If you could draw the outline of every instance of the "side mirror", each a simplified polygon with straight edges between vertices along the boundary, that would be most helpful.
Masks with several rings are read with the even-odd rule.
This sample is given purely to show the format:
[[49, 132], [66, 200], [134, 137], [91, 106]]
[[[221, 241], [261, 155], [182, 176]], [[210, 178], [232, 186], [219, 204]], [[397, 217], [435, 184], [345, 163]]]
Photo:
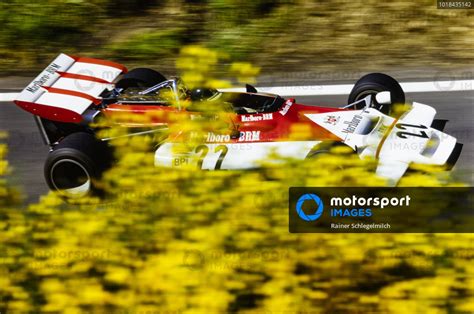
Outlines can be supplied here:
[[388, 91], [382, 91], [384, 92], [380, 92], [375, 95], [376, 102], [382, 105], [387, 104], [391, 104], [391, 93]]

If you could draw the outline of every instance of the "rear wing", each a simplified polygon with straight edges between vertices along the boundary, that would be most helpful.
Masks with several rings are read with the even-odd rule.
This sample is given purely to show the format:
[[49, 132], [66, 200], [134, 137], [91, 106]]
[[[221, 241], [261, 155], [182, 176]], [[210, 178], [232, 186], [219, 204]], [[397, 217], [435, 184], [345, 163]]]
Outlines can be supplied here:
[[14, 103], [23, 109], [42, 118], [55, 121], [73, 123], [79, 123], [83, 119], [82, 115], [90, 106], [100, 104], [101, 100], [99, 97], [107, 88], [112, 87], [112, 82], [121, 74], [127, 72], [127, 68], [122, 65], [108, 61], [84, 57], [75, 57], [64, 54], [60, 54], [20, 93], [14, 101]]

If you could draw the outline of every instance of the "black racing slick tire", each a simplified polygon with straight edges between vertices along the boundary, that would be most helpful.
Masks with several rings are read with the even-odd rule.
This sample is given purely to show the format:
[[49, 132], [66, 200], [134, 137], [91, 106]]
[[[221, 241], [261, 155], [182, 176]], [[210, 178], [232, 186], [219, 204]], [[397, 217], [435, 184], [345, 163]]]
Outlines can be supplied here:
[[111, 164], [113, 156], [111, 148], [106, 143], [99, 140], [92, 134], [83, 132], [78, 132], [66, 136], [49, 154], [46, 160], [44, 168], [44, 173], [46, 181], [50, 189], [58, 192], [63, 196], [72, 198], [89, 195], [100, 194], [100, 192], [95, 185], [96, 180], [100, 178], [102, 174]]
[[[338, 156], [343, 156], [345, 160], [351, 160], [345, 157], [351, 157], [351, 159], [353, 155], [357, 155], [357, 152], [355, 151], [347, 145], [341, 142], [335, 141], [324, 141], [314, 146], [312, 150], [308, 153], [305, 159], [308, 160], [316, 160], [317, 164], [320, 165], [320, 161], [319, 158], [329, 157], [334, 156], [335, 152], [332, 150], [337, 147], [344, 147], [348, 150], [344, 150], [342, 153], [338, 153]], [[332, 168], [339, 170], [343, 170], [347, 168], [347, 165], [340, 164]]]
[[[335, 141], [324, 141], [319, 143], [318, 143], [307, 155], [305, 159], [313, 159], [323, 155], [329, 155], [331, 154], [331, 150], [336, 147], [345, 147], [349, 148], [350, 147], [341, 142]], [[351, 155], [352, 153], [356, 154], [356, 152], [355, 151], [351, 151]]]
[[[382, 73], [370, 73], [359, 79], [354, 86], [348, 98], [348, 103], [350, 104], [362, 99], [369, 95], [374, 96], [373, 101], [373, 107], [383, 113], [388, 114], [392, 111], [393, 104], [405, 104], [405, 94], [399, 83], [392, 77]], [[376, 93], [386, 91], [390, 92], [391, 98], [391, 104], [378, 104], [375, 98]]]
[[151, 87], [160, 83], [166, 81], [166, 78], [160, 73], [154, 70], [147, 68], [136, 68], [123, 75], [121, 79], [116, 83], [116, 87], [119, 88], [126, 89], [131, 87], [140, 88], [146, 88]]

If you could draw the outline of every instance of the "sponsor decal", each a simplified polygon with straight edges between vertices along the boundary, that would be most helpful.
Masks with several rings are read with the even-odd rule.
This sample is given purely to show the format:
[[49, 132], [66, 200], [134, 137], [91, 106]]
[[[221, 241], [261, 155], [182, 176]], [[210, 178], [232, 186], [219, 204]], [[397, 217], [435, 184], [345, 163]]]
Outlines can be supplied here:
[[194, 114], [190, 114], [189, 116], [192, 121], [197, 121], [201, 120], [208, 121], [216, 121], [220, 119], [220, 116], [218, 115], [208, 115]]
[[241, 121], [244, 122], [250, 122], [268, 120], [273, 120], [273, 113], [265, 113], [261, 115], [242, 115], [241, 117]]
[[282, 116], [286, 115], [289, 110], [293, 104], [293, 102], [289, 100], [287, 100], [284, 107], [279, 112]]
[[260, 139], [260, 131], [243, 131], [245, 132], [240, 132], [239, 142], [246, 141], [246, 142], [259, 141]]
[[226, 134], [215, 134], [211, 132], [209, 132], [207, 136], [207, 142], [229, 142], [231, 138], [230, 135]]
[[45, 73], [39, 79], [32, 82], [26, 89], [28, 91], [32, 93], [34, 93], [52, 77], [50, 76], [55, 74], [57, 70], [59, 70], [61, 66], [54, 63], [52, 63], [45, 69], [43, 73]]
[[354, 115], [351, 121], [344, 121], [343, 124], [346, 124], [345, 129], [342, 130], [343, 133], [354, 133], [357, 127], [360, 123], [361, 122], [363, 117], [361, 115], [355, 114], [357, 115]]
[[[260, 139], [260, 131], [241, 131], [238, 140], [240, 142], [248, 142], [259, 141]], [[230, 142], [231, 140], [231, 135], [227, 134], [217, 134], [210, 132], [209, 132], [206, 139], [207, 142]]]
[[174, 167], [178, 167], [187, 164], [189, 164], [189, 158], [184, 156], [178, 156], [173, 158], [172, 166]]
[[335, 117], [337, 116], [330, 115], [325, 118], [324, 123], [331, 124], [331, 125], [335, 125], [339, 122], [340, 118], [339, 116]]

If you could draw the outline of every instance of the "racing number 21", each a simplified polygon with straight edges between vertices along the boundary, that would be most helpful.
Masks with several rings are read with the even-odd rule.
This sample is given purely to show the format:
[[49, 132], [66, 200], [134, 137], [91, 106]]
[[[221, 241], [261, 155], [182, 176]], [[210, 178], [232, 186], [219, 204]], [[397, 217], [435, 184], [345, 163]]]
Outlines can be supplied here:
[[[224, 145], [219, 145], [215, 148], [214, 153], [219, 153], [219, 155], [215, 168], [217, 170], [221, 169], [222, 163], [224, 159], [228, 152], [228, 147]], [[196, 147], [195, 152], [200, 155], [198, 161], [198, 168], [202, 168], [203, 163], [204, 159], [207, 155], [209, 152], [209, 147], [206, 145], [200, 145]]]
[[[400, 131], [396, 133], [397, 136], [404, 139], [407, 139], [407, 136], [410, 136], [424, 138], [429, 138], [428, 134], [422, 129], [427, 129], [427, 127], [423, 125], [417, 125], [409, 124], [399, 123], [395, 126], [399, 129], [405, 131]], [[414, 132], [420, 132], [418, 133], [406, 132], [407, 128], [416, 129], [420, 129], [416, 131]]]

